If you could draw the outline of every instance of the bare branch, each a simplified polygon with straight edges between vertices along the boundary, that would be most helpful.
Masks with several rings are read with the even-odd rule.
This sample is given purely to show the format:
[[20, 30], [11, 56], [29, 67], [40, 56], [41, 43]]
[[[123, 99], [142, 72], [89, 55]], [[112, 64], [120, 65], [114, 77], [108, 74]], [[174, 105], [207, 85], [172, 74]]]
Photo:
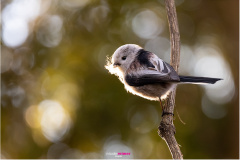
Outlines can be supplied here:
[[[171, 49], [171, 54], [170, 63], [176, 71], [177, 73], [180, 61], [180, 36], [177, 17], [175, 4], [174, 0], [165, 0], [165, 5], [167, 13], [169, 28], [170, 33]], [[160, 123], [158, 134], [164, 139], [167, 144], [172, 155], [173, 160], [174, 159], [183, 159], [183, 156], [174, 135], [175, 135], [176, 132], [175, 127], [173, 123], [173, 115], [169, 114], [167, 114], [162, 117], [162, 119]], [[165, 112], [174, 113], [175, 98], [176, 88], [175, 88], [169, 96], [165, 104]]]

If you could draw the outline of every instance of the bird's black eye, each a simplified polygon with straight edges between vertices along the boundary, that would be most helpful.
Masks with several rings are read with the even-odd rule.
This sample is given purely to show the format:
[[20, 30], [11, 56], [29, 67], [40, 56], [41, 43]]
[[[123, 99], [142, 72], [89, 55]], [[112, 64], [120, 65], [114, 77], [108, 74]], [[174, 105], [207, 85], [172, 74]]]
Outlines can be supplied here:
[[127, 56], [123, 56], [122, 59], [122, 60], [126, 60]]

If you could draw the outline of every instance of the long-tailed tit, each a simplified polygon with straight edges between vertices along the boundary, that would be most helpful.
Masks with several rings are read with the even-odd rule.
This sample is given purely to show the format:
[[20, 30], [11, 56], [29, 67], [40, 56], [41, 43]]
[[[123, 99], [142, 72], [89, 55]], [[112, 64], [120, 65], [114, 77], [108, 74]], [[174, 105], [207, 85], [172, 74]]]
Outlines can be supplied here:
[[110, 73], [114, 74], [119, 77], [119, 78], [124, 85], [127, 91], [131, 92], [131, 93], [147, 99], [154, 100], [160, 100], [166, 98], [167, 96], [176, 85], [180, 83], [208, 83], [213, 84], [221, 79], [217, 78], [201, 77], [183, 76], [179, 76], [173, 68], [172, 66], [165, 62], [153, 53], [145, 50], [141, 47], [137, 45], [133, 44], [127, 44], [118, 48], [114, 53], [106, 66]]

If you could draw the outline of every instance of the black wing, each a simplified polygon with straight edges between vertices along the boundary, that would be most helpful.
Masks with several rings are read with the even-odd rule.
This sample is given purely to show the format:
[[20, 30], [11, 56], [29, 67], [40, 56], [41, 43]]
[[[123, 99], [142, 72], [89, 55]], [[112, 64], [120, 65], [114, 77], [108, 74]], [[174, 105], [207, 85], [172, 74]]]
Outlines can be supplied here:
[[125, 77], [125, 81], [126, 81], [128, 85], [133, 86], [141, 86], [151, 84], [165, 83], [174, 82], [178, 82], [181, 80], [174, 80], [169, 78], [169, 76], [164, 76], [157, 74], [147, 74], [140, 76], [130, 75], [126, 75]]
[[170, 82], [179, 82], [180, 80], [178, 75], [171, 65], [170, 65], [159, 58], [154, 54], [150, 52], [146, 51], [142, 49], [143, 50], [139, 50], [137, 58], [130, 66], [125, 77], [125, 80], [129, 86], [141, 86], [149, 84], [163, 83]]

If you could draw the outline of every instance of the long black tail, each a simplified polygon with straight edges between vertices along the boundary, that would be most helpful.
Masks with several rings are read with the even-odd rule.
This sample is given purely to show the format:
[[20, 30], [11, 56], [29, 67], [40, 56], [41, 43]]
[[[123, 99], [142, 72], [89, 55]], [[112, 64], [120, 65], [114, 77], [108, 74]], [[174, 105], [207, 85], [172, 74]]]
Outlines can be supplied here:
[[213, 84], [220, 80], [223, 80], [219, 78], [200, 77], [185, 76], [179, 76], [180, 78], [180, 82], [195, 83], [208, 83]]

